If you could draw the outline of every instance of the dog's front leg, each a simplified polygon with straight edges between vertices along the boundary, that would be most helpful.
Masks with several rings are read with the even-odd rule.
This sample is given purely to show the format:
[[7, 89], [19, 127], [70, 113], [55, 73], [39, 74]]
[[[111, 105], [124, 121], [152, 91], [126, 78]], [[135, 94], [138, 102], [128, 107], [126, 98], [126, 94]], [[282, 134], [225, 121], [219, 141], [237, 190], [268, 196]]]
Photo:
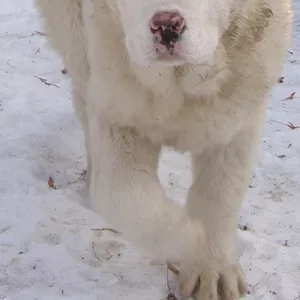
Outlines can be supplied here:
[[254, 159], [257, 153], [260, 130], [254, 124], [252, 128], [242, 129], [228, 145], [221, 145], [208, 150], [203, 154], [194, 156], [194, 182], [190, 190], [186, 208], [188, 213], [192, 218], [202, 221], [207, 235], [208, 246], [205, 254], [207, 258], [201, 261], [203, 254], [199, 257], [199, 263], [192, 266], [182, 266], [180, 277], [182, 292], [186, 296], [192, 293], [197, 281], [200, 277], [200, 287], [196, 294], [196, 300], [237, 300], [247, 289], [243, 273], [237, 261], [235, 245], [238, 218], [240, 207], [251, 177]]
[[102, 118], [98, 118], [98, 116], [92, 109], [89, 113], [89, 124], [92, 165], [93, 165], [91, 178], [90, 193], [93, 209], [116, 229], [124, 234], [125, 238], [165, 261], [180, 262], [184, 263], [188, 259], [195, 259], [197, 252], [201, 251], [204, 239], [201, 225], [191, 220], [183, 209], [165, 196], [156, 173], [160, 147], [154, 145], [148, 140], [140, 136], [130, 128], [122, 128], [111, 125]]

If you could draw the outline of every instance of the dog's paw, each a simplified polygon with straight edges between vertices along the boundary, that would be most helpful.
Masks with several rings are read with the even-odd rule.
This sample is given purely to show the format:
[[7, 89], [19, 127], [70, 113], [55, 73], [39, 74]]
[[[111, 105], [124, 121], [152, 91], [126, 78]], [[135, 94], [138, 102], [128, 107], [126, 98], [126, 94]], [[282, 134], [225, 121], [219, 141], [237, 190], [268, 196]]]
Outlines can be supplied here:
[[204, 266], [200, 269], [194, 267], [180, 267], [179, 274], [180, 291], [183, 297], [192, 297], [196, 300], [238, 300], [242, 296], [248, 292], [248, 287], [244, 273], [242, 269], [238, 263], [231, 266], [224, 266], [221, 268], [216, 267], [218, 264], [211, 261], [208, 267]]

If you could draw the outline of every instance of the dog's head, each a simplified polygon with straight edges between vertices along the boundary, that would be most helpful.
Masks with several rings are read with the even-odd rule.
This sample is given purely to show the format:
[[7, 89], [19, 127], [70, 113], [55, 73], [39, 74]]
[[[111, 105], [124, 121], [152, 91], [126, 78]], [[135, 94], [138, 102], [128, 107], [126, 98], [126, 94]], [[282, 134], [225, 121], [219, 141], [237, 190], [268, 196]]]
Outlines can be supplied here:
[[211, 63], [222, 33], [228, 26], [230, 16], [238, 0], [107, 0], [108, 5], [114, 10], [121, 22], [124, 33], [126, 47], [130, 57], [134, 62], [140, 65], [146, 65], [159, 63], [166, 65], [199, 64], [209, 64]]

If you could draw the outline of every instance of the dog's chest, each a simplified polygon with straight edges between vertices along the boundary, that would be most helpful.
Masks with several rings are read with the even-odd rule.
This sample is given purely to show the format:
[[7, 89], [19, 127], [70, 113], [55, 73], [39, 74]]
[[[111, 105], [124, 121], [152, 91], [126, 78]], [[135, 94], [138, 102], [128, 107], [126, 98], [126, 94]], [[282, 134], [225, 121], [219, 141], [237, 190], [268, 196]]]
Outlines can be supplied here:
[[219, 98], [220, 82], [224, 81], [228, 75], [227, 71], [221, 72], [217, 72], [213, 69], [199, 71], [185, 67], [186, 68], [156, 70], [135, 70], [136, 79], [144, 89], [146, 97], [134, 98], [134, 92], [130, 98], [132, 105], [129, 106], [135, 108], [131, 115], [127, 120], [129, 126], [135, 127], [141, 134], [151, 139], [154, 143], [163, 144], [168, 144], [184, 151], [200, 151], [206, 146], [229, 141], [235, 131], [240, 125], [240, 118], [237, 118], [243, 108], [236, 105], [234, 97], [229, 99]]
[[229, 141], [234, 133], [240, 126], [241, 119], [237, 117], [236, 110], [227, 103], [222, 103], [216, 100], [211, 103], [200, 101], [185, 101], [179, 109], [167, 116], [160, 110], [152, 111], [149, 109], [143, 114], [143, 118], [137, 118], [133, 125], [142, 135], [146, 136], [155, 143], [170, 145], [180, 150], [197, 152], [201, 151], [206, 147], [219, 143], [223, 144]]

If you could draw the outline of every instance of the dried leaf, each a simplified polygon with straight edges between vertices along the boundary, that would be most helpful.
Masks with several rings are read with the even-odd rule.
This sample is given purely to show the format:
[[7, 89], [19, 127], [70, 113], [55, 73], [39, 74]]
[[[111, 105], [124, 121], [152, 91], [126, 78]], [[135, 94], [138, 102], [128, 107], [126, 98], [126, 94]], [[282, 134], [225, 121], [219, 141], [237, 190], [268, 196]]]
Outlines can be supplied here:
[[278, 80], [278, 83], [283, 83], [284, 81], [284, 77], [280, 77]]
[[78, 182], [78, 181], [82, 179], [83, 180], [87, 179], [86, 178], [87, 171], [85, 170], [84, 170], [78, 175], [80, 175], [76, 180], [72, 182], [68, 182], [68, 184], [74, 184]]
[[55, 183], [54, 179], [52, 179], [54, 178], [50, 176], [48, 180], [48, 186], [53, 189], [56, 190], [57, 189]]
[[289, 127], [289, 128], [295, 130], [293, 129], [297, 129], [300, 128], [300, 126], [298, 125], [294, 125], [294, 124], [290, 122], [287, 124], [285, 125]]
[[292, 92], [294, 93], [290, 93], [292, 94], [283, 100], [284, 101], [289, 100], [293, 100], [295, 97], [296, 92]]

